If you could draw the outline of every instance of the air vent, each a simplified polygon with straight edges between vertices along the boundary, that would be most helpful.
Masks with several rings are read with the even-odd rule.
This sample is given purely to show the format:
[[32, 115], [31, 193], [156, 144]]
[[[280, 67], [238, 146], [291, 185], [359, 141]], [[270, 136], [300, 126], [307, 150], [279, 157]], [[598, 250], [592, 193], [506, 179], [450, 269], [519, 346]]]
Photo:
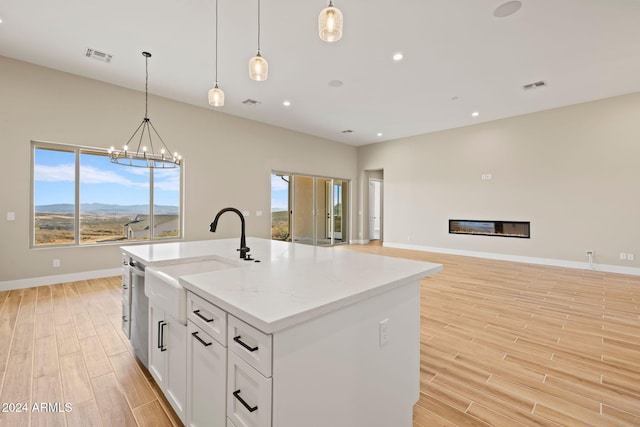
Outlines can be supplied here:
[[85, 55], [87, 57], [106, 63], [110, 63], [113, 56], [110, 54], [103, 52], [95, 50], [96, 49], [87, 48]]
[[349, 134], [354, 133], [354, 131], [349, 129], [345, 130], [343, 130], [342, 133], [345, 134]]
[[525, 90], [530, 90], [535, 89], [546, 86], [546, 83], [543, 81], [538, 81], [536, 82], [524, 85], [523, 88]]
[[242, 103], [246, 105], [256, 105], [260, 104], [260, 101], [255, 100], [251, 99], [247, 99], [242, 102]]

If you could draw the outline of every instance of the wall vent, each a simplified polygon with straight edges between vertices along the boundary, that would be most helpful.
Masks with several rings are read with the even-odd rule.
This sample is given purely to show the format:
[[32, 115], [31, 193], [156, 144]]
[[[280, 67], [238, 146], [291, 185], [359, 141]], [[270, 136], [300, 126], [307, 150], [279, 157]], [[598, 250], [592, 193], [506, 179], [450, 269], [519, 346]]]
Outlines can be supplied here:
[[93, 49], [89, 48], [87, 48], [85, 54], [85, 56], [105, 63], [110, 63], [112, 59], [113, 55]]
[[529, 90], [536, 89], [541, 87], [545, 87], [547, 84], [543, 81], [539, 81], [524, 85], [523, 88], [525, 90]]
[[256, 105], [260, 104], [260, 101], [255, 100], [251, 99], [247, 99], [241, 102], [246, 105]]

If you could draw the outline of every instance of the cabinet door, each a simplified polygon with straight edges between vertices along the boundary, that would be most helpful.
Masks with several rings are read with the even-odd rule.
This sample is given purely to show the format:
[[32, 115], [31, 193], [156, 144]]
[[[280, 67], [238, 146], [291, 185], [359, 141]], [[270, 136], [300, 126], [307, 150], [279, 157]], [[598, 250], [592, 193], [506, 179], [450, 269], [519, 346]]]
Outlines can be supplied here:
[[187, 364], [187, 427], [226, 427], [226, 385], [227, 349], [198, 327], [189, 321], [188, 325]]
[[164, 312], [151, 303], [149, 305], [149, 349], [148, 353], [149, 361], [149, 371], [161, 389], [164, 389], [165, 383], [166, 361], [166, 348], [163, 344], [164, 333], [166, 332], [166, 323], [164, 319]]
[[185, 405], [186, 397], [186, 370], [187, 356], [186, 327], [170, 316], [165, 314], [165, 321], [167, 324], [164, 328], [163, 343], [166, 349], [165, 356], [166, 371], [165, 374], [165, 395], [179, 417], [184, 424], [186, 417]]
[[265, 377], [233, 352], [229, 351], [227, 355], [228, 361], [227, 404], [227, 415], [237, 427], [271, 427], [272, 379]]

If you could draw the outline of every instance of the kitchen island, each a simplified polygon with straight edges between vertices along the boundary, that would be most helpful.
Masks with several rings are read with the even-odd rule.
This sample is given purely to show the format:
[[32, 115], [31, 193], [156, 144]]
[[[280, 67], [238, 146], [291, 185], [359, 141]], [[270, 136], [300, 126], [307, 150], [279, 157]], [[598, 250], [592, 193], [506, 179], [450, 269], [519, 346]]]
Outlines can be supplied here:
[[[143, 245], [123, 247], [124, 253], [150, 267], [212, 259], [221, 263], [214, 271], [181, 275], [178, 282], [187, 290], [187, 331], [186, 358], [187, 372], [186, 421], [188, 425], [309, 427], [340, 426], [412, 426], [412, 407], [419, 396], [419, 367], [420, 279], [441, 270], [441, 265], [352, 252], [338, 248], [325, 248], [252, 238], [246, 241], [255, 260], [247, 261], [237, 258], [238, 239]], [[161, 343], [153, 337], [150, 341], [151, 351]], [[150, 329], [163, 324], [149, 321]]]

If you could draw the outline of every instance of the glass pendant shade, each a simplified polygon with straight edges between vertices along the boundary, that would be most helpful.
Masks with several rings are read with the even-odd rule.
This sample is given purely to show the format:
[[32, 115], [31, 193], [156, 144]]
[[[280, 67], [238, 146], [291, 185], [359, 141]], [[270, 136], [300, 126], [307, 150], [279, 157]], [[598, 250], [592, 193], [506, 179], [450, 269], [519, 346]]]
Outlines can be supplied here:
[[343, 27], [343, 16], [341, 11], [333, 6], [332, 2], [330, 2], [328, 7], [322, 10], [319, 15], [318, 19], [319, 37], [326, 42], [333, 42], [337, 41], [342, 37]]
[[262, 57], [259, 51], [258, 51], [257, 55], [252, 58], [249, 62], [249, 75], [252, 80], [259, 81], [263, 81], [267, 79], [268, 75], [268, 64], [266, 60]]
[[220, 107], [224, 106], [224, 92], [218, 87], [218, 83], [216, 81], [214, 88], [210, 89], [208, 93], [208, 98], [209, 104], [215, 107]]

